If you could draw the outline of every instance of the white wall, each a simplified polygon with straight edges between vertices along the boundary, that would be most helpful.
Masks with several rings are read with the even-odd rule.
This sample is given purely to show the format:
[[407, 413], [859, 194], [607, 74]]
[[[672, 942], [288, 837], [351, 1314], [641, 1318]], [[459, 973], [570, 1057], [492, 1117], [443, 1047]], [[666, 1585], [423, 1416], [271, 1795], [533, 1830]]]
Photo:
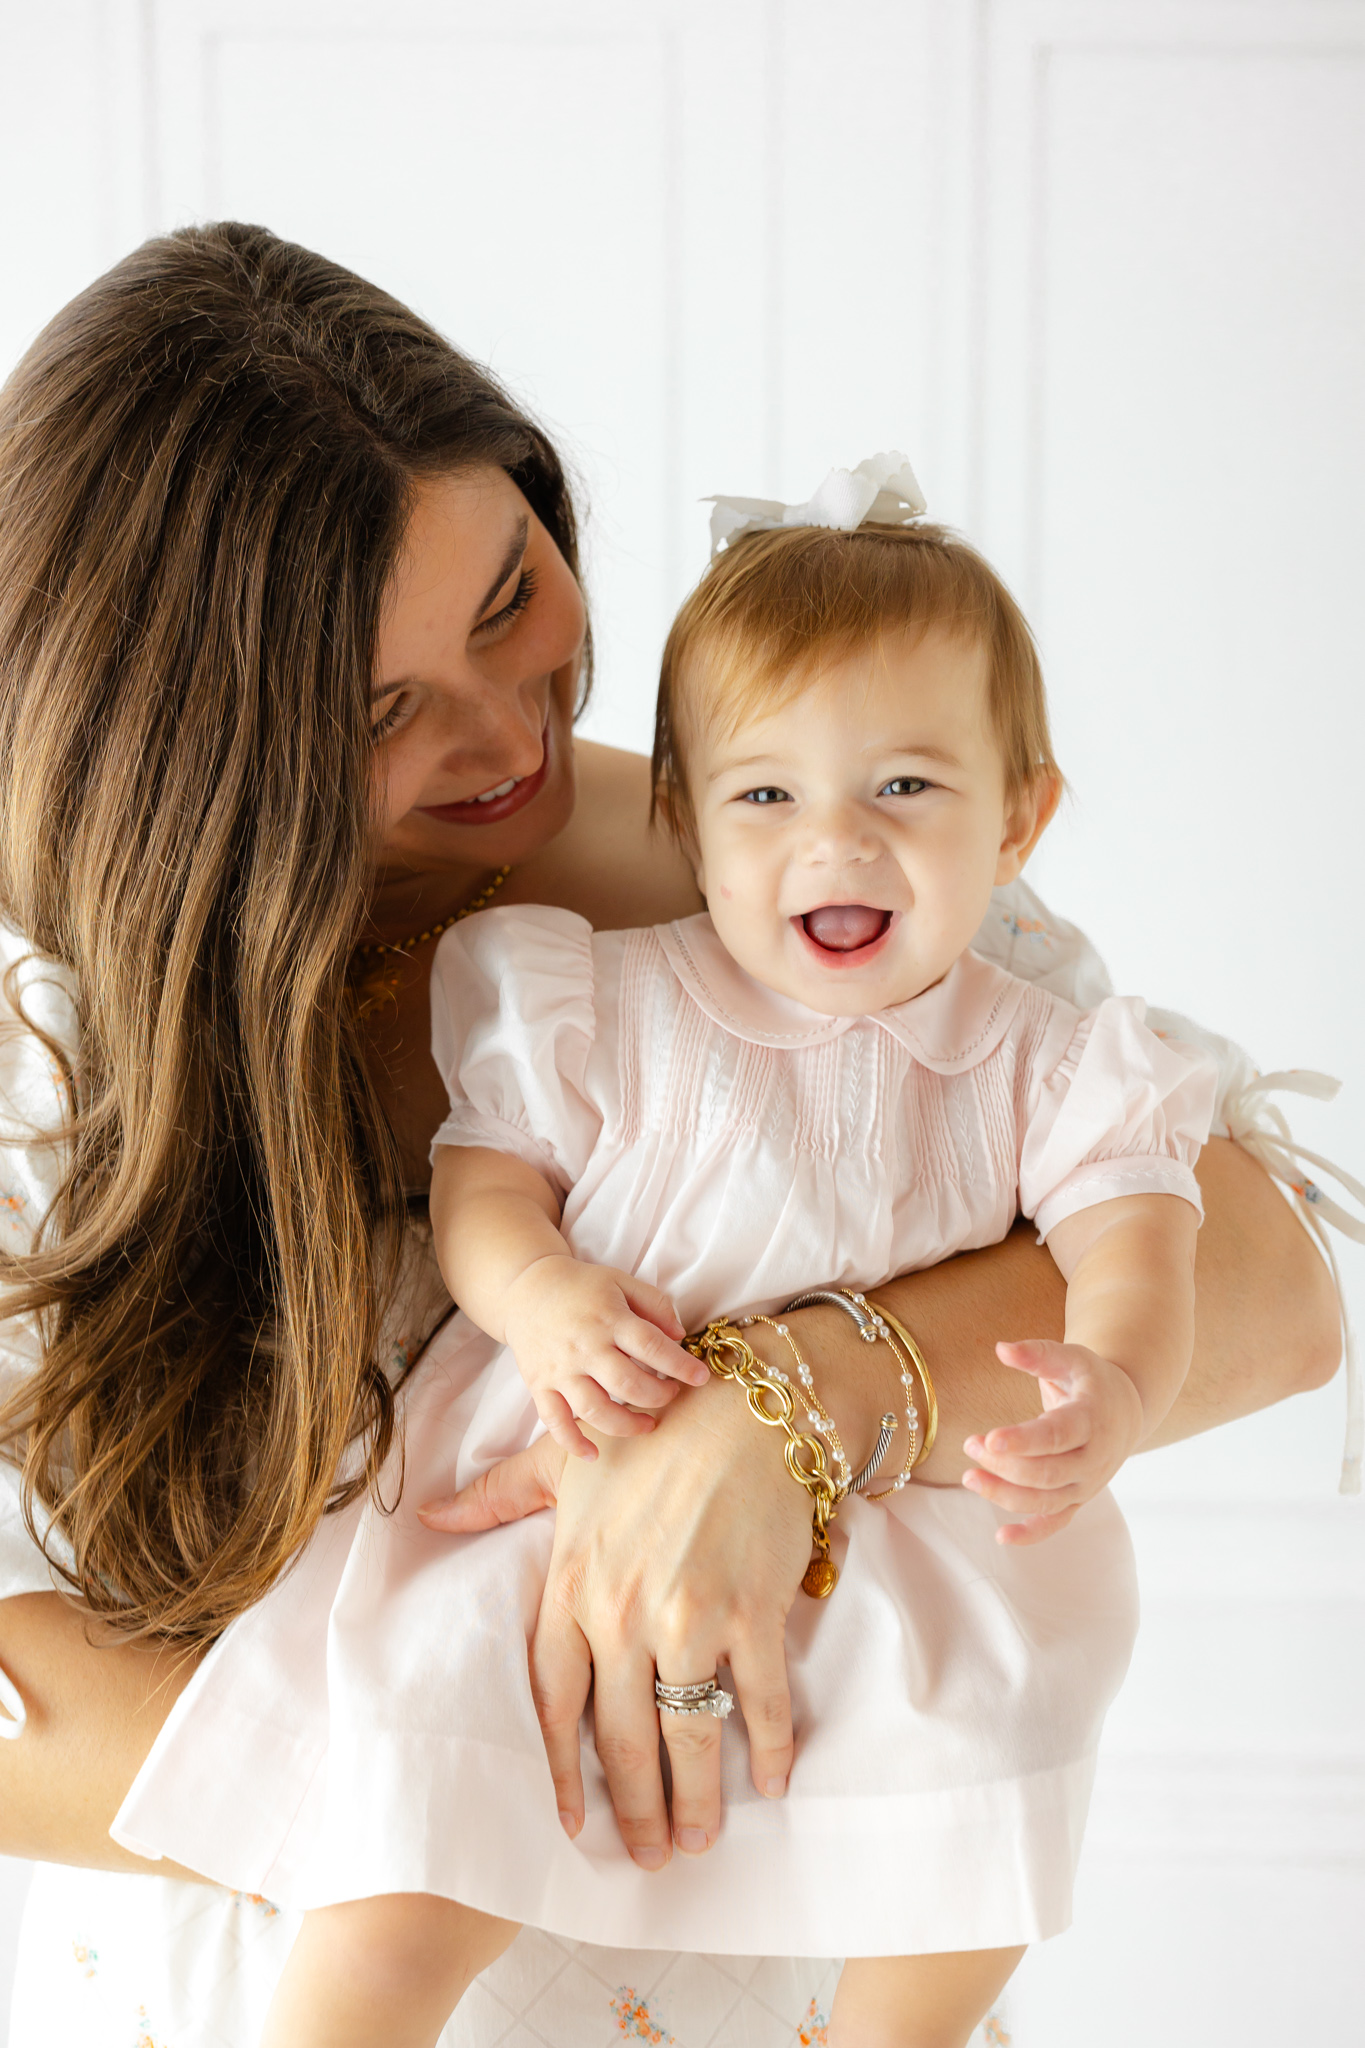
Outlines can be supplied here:
[[[0, 0], [7, 115], [0, 129], [0, 358], [7, 362], [67, 294], [149, 229], [209, 213], [262, 219], [376, 277], [498, 368], [561, 433], [588, 484], [602, 679], [589, 730], [643, 748], [657, 653], [672, 605], [704, 561], [703, 493], [720, 488], [803, 498], [828, 467], [891, 445], [910, 451], [935, 513], [965, 526], [1017, 586], [1041, 636], [1073, 802], [1039, 857], [1039, 883], [1105, 947], [1118, 979], [1244, 1039], [1264, 1067], [1322, 1066], [1348, 1081], [1339, 1109], [1295, 1108], [1301, 1135], [1361, 1169], [1365, 1156], [1359, 917], [1361, 666], [1355, 594], [1365, 542], [1365, 401], [1359, 371], [1365, 275], [1365, 7], [1357, 0], [718, 0], [384, 0]], [[1004, 2008], [1018, 2048], [1282, 2043], [1350, 2038], [1365, 1869], [1365, 1521], [1333, 1494], [1343, 1403], [1341, 1386], [1133, 1467], [1123, 1483], [1143, 1561], [1146, 1619], [1135, 1668], [1109, 1729], [1075, 1932], [1029, 1961]], [[1361, 1260], [1349, 1255], [1350, 1290], [1365, 1320]]]

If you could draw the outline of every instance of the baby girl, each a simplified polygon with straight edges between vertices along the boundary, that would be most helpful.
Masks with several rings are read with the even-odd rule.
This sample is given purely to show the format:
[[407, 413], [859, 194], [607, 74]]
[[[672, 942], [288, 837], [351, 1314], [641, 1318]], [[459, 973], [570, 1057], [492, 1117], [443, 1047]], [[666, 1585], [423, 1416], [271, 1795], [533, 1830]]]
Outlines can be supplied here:
[[[834, 1290], [866, 1328], [889, 1415], [877, 1445], [843, 1444], [819, 1394], [819, 1359], [790, 1358], [799, 1462], [831, 1474], [814, 1498], [815, 1598], [797, 1602], [789, 1645], [799, 1751], [784, 1797], [743, 1783], [734, 1728], [723, 1731], [728, 1820], [707, 1861], [639, 1872], [590, 1797], [587, 1818], [557, 1816], [544, 1764], [489, 1791], [486, 1768], [427, 1743], [406, 1774], [383, 1768], [389, 1827], [420, 1846], [381, 1889], [425, 1895], [309, 1912], [271, 2015], [269, 2044], [429, 2043], [477, 1967], [467, 1906], [619, 1946], [848, 1955], [829, 2027], [832, 2043], [927, 2048], [967, 2041], [1031, 1940], [1065, 1925], [1099, 1725], [1126, 1666], [1135, 1622], [1130, 1553], [1106, 1484], [1174, 1402], [1190, 1362], [1199, 1193], [1192, 1169], [1214, 1109], [1212, 1062], [1145, 1029], [1140, 1001], [1111, 998], [1085, 1014], [971, 950], [994, 888], [1019, 876], [1060, 791], [1033, 640], [1009, 592], [973, 549], [924, 520], [914, 477], [898, 456], [839, 473], [796, 517], [739, 500], [718, 506], [719, 552], [674, 624], [664, 659], [656, 752], [658, 810], [691, 857], [708, 913], [652, 930], [600, 934], [560, 909], [496, 908], [450, 930], [434, 966], [434, 1048], [451, 1106], [435, 1141], [432, 1213], [444, 1276], [464, 1312], [502, 1346], [437, 1423], [411, 1416], [408, 1453], [431, 1426], [478, 1434], [471, 1417], [500, 1413], [501, 1450], [545, 1427], [572, 1453], [643, 1427], [656, 1377], [705, 1378], [683, 1335], [730, 1316], [721, 1363], [744, 1356], [744, 1316], [773, 1315], [810, 1289]], [[1000, 1343], [1001, 1359], [1038, 1378], [1043, 1413], [1002, 1440], [974, 1439], [965, 1489], [929, 1489], [913, 1478], [932, 1417], [932, 1365], [857, 1290], [1004, 1236], [1022, 1210], [1068, 1281], [1065, 1340]], [[532, 1616], [544, 1542], [534, 1523], [455, 1543], [440, 1560], [448, 1650], [432, 1691], [452, 1728], [476, 1699], [485, 1745], [533, 1724], [516, 1615]], [[398, 2009], [361, 2011], [337, 1958], [365, 1941], [405, 1943], [410, 1989]], [[661, 1712], [728, 1712], [733, 1697], [710, 1671], [659, 1672]], [[470, 1837], [463, 1849], [430, 1847], [441, 1830]]]

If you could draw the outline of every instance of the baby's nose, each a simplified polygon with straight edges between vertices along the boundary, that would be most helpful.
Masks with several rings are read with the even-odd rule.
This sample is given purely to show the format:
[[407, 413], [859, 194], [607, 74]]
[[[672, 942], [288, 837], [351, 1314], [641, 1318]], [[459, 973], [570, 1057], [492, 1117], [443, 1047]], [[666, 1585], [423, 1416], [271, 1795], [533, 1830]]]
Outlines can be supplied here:
[[833, 813], [824, 817], [811, 820], [803, 847], [805, 858], [813, 865], [865, 865], [879, 858], [882, 851], [880, 836], [862, 819], [847, 813]]

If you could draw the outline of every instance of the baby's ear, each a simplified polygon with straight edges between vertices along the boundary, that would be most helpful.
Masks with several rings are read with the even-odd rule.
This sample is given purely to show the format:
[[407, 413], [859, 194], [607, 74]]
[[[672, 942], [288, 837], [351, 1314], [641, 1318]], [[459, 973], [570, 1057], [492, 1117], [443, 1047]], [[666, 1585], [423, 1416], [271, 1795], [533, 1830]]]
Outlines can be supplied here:
[[1056, 811], [1063, 792], [1062, 778], [1053, 771], [1040, 769], [1031, 780], [1008, 800], [994, 884], [1001, 887], [1017, 878]]

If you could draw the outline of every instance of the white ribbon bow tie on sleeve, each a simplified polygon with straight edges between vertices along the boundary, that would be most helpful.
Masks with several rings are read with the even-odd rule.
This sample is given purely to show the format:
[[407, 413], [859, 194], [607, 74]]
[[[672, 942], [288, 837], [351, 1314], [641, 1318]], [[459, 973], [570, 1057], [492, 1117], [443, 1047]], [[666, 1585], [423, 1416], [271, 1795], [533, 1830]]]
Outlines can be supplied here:
[[717, 496], [702, 501], [713, 504], [710, 525], [713, 558], [742, 534], [786, 527], [816, 527], [851, 533], [864, 523], [907, 524], [925, 512], [927, 503], [907, 458], [898, 451], [888, 451], [866, 459], [853, 470], [832, 469], [810, 499], [799, 506], [752, 498]]

